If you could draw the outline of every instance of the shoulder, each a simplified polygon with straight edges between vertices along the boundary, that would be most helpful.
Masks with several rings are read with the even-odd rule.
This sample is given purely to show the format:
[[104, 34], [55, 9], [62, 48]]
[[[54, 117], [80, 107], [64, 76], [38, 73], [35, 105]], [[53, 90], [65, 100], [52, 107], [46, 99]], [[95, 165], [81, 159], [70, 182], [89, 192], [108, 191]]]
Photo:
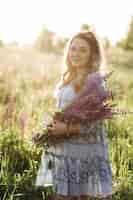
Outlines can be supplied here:
[[75, 94], [74, 89], [71, 83], [68, 84], [63, 86], [58, 87], [60, 86], [57, 85], [54, 91], [54, 96], [56, 99], [63, 95], [64, 97], [67, 96], [67, 97], [71, 96]]
[[55, 105], [59, 108], [63, 108], [70, 103], [71, 103], [71, 102], [76, 96], [76, 94], [72, 86], [73, 85], [68, 84], [64, 86], [63, 86], [60, 88], [56, 88], [55, 93], [54, 91], [54, 96], [56, 99], [57, 104]]

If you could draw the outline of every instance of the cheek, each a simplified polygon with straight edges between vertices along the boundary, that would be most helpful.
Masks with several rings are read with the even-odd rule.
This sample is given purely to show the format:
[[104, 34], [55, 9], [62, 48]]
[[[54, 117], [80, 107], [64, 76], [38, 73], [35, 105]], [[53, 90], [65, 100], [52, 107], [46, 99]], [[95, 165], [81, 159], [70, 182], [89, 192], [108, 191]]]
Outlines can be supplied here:
[[89, 62], [90, 56], [90, 54], [86, 54], [85, 56], [84, 54], [84, 62], [87, 62], [85, 63]]
[[70, 50], [68, 53], [68, 58], [71, 59], [72, 53]]

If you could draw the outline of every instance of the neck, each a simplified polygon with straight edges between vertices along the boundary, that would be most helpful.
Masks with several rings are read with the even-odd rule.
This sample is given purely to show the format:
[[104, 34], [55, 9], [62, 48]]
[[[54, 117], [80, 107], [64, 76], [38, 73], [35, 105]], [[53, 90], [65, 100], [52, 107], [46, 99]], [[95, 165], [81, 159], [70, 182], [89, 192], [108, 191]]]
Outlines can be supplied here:
[[85, 72], [85, 69], [83, 68], [76, 68], [76, 75], [80, 75], [84, 73], [82, 72]]

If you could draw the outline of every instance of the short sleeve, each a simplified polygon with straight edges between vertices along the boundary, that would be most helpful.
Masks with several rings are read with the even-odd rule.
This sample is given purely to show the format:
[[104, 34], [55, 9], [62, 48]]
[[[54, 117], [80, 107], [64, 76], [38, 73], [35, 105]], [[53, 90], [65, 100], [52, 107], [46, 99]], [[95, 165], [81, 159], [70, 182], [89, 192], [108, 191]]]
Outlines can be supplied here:
[[56, 100], [56, 107], [60, 109], [64, 109], [67, 105], [69, 105], [76, 96], [76, 94], [73, 89], [71, 85], [72, 84], [67, 84], [69, 85], [66, 85], [62, 87], [59, 88], [57, 87], [54, 92], [54, 96]]

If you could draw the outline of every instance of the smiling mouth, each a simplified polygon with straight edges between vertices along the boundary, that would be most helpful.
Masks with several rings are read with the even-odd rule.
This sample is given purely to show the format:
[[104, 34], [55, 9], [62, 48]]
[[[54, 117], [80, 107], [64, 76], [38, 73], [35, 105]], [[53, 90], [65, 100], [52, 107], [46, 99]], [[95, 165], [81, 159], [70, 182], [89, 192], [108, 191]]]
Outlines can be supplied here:
[[77, 62], [81, 60], [80, 58], [72, 58], [72, 61], [76, 61]]

